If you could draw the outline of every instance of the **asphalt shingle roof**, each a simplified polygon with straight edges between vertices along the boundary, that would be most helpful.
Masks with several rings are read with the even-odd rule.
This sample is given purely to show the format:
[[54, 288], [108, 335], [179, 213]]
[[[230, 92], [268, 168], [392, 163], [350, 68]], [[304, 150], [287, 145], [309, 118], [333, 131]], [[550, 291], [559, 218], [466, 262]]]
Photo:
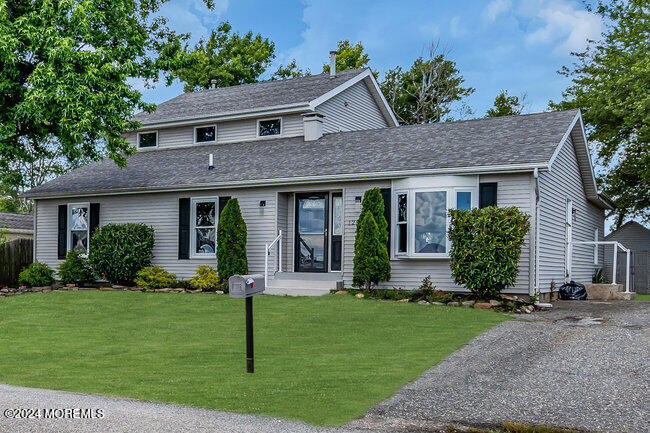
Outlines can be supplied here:
[[[269, 140], [142, 151], [128, 158], [127, 166], [121, 170], [110, 160], [99, 161], [77, 169], [31, 190], [26, 196], [69, 195], [111, 191], [161, 189], [204, 185], [208, 186], [276, 179], [363, 174], [399, 171], [547, 163], [577, 114], [577, 110], [553, 112], [423, 125], [416, 125], [327, 134], [318, 140], [305, 142], [303, 137], [281, 138]], [[206, 169], [209, 153], [214, 153], [215, 170]]]
[[18, 230], [33, 230], [34, 220], [32, 214], [25, 214], [5, 212], [0, 212], [0, 229], [4, 228]]
[[315, 99], [365, 71], [365, 69], [341, 70], [333, 78], [327, 73], [291, 79], [261, 82], [221, 88], [211, 89], [182, 94], [158, 105], [156, 111], [152, 113], [141, 112], [134, 117], [144, 125], [198, 118], [211, 117], [231, 113], [266, 108], [283, 105], [307, 103]]

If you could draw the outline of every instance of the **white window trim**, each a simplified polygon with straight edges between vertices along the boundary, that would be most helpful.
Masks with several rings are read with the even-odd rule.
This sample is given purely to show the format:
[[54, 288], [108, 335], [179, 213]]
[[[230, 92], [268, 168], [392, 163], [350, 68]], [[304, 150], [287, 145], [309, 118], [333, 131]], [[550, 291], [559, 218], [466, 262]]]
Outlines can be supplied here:
[[[144, 150], [155, 149], [159, 148], [159, 137], [158, 130], [151, 130], [147, 131], [141, 131], [137, 133], [137, 146], [138, 150]], [[156, 145], [151, 147], [140, 147], [140, 136], [143, 134], [149, 134], [151, 133], [155, 133], [156, 137]]]
[[72, 208], [79, 207], [86, 207], [87, 211], [87, 243], [86, 252], [82, 255], [87, 255], [89, 250], [90, 238], [90, 202], [85, 202], [81, 203], [67, 203], [67, 220], [66, 235], [67, 239], [66, 246], [66, 251], [72, 251], [72, 221], [71, 212]]
[[[208, 125], [198, 125], [194, 127], [193, 132], [194, 136], [194, 140], [193, 141], [195, 145], [214, 144], [217, 142], [217, 125], [215, 124], [212, 124]], [[213, 127], [215, 131], [214, 135], [215, 139], [211, 141], [200, 141], [202, 142], [197, 141], [197, 129], [204, 128], [210, 128], [208, 127]]]
[[[448, 210], [457, 208], [457, 192], [469, 192], [472, 194], [471, 199], [471, 209], [478, 208], [478, 186], [476, 187], [433, 187], [401, 189], [395, 190], [392, 195], [392, 210], [391, 237], [394, 241], [392, 243], [391, 254], [392, 258], [399, 259], [448, 259], [451, 246], [451, 243], [448, 236], [446, 236], [446, 253], [419, 253], [415, 252], [415, 199], [416, 193], [442, 191], [446, 192], [446, 225], [445, 232], [448, 233], [450, 222], [450, 218]], [[398, 214], [398, 195], [407, 194], [407, 252], [398, 252], [398, 240], [397, 236]]]
[[[191, 197], [190, 222], [190, 258], [199, 259], [209, 259], [216, 258], [216, 234], [219, 218], [219, 197]], [[200, 202], [214, 202], [215, 206], [215, 253], [196, 253], [196, 229], [201, 227], [196, 227], [196, 203]]]
[[[256, 137], [259, 139], [271, 139], [281, 137], [284, 135], [283, 122], [283, 118], [281, 117], [273, 117], [269, 118], [263, 118], [257, 119], [256, 126]], [[271, 135], [263, 136], [260, 135], [260, 122], [265, 121], [270, 121], [273, 120], [279, 120], [280, 122], [280, 133], [275, 135]]]

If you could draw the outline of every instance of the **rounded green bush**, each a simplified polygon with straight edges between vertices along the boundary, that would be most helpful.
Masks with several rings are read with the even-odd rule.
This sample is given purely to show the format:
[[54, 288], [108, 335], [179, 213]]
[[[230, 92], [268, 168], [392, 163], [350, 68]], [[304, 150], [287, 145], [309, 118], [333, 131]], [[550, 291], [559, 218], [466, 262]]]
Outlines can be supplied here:
[[227, 282], [224, 285], [220, 280], [219, 275], [217, 270], [207, 265], [201, 265], [196, 270], [196, 275], [188, 280], [190, 287], [194, 290], [210, 291], [221, 290], [228, 291]]
[[152, 290], [165, 288], [174, 286], [177, 280], [176, 275], [167, 271], [162, 266], [150, 266], [144, 268], [137, 272], [134, 282], [137, 286], [146, 290]]
[[60, 283], [65, 284], [90, 284], [95, 282], [95, 278], [91, 267], [87, 258], [78, 249], [74, 249], [67, 252], [65, 259], [59, 266], [57, 272]]
[[154, 236], [154, 228], [141, 224], [127, 223], [129, 224], [110, 224], [99, 227], [91, 238], [89, 252], [89, 261], [94, 272], [113, 284], [121, 284], [130, 285], [135, 278], [138, 271], [150, 265], [153, 258]]
[[19, 284], [31, 287], [51, 286], [55, 281], [53, 276], [54, 274], [54, 270], [44, 263], [34, 262], [22, 270], [19, 275]]

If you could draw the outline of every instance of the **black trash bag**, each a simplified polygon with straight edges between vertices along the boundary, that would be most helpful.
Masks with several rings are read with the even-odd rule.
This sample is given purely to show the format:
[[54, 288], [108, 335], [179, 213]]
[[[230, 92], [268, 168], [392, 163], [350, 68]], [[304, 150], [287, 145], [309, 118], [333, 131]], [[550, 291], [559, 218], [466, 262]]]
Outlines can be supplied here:
[[585, 286], [573, 281], [571, 281], [562, 285], [559, 289], [559, 293], [560, 299], [565, 300], [587, 300], [587, 292]]

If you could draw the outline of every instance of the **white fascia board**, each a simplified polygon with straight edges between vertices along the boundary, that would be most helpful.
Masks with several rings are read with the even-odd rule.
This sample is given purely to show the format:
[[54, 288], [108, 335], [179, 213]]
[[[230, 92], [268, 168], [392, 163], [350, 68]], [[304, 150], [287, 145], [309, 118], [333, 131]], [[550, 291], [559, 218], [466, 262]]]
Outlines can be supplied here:
[[399, 126], [399, 123], [391, 107], [388, 103], [375, 78], [374, 74], [370, 73], [369, 76], [370, 81], [377, 94], [378, 94], [383, 105], [385, 109], [393, 123], [393, 125], [388, 126]]
[[243, 181], [217, 183], [186, 185], [163, 188], [154, 188], [146, 187], [100, 191], [77, 192], [57, 195], [30, 195], [24, 197], [36, 200], [44, 199], [120, 195], [202, 190], [262, 187], [311, 183], [351, 182], [358, 181], [391, 179], [422, 175], [455, 174], [495, 174], [532, 172], [536, 169], [545, 170], [549, 167], [544, 163], [538, 164], [528, 164], [481, 166], [412, 170], [360, 173], [341, 174], [284, 178], [247, 180]]
[[[309, 103], [299, 103], [268, 107], [258, 108], [234, 112], [224, 113], [217, 116], [198, 118], [194, 117], [189, 119], [155, 123], [149, 124], [143, 124], [139, 130], [177, 126], [194, 125], [212, 122], [216, 122], [232, 120], [245, 119], [255, 117], [259, 117], [260, 115], [269, 116], [281, 114], [299, 113], [311, 111]], [[126, 131], [130, 133], [135, 131]]]

